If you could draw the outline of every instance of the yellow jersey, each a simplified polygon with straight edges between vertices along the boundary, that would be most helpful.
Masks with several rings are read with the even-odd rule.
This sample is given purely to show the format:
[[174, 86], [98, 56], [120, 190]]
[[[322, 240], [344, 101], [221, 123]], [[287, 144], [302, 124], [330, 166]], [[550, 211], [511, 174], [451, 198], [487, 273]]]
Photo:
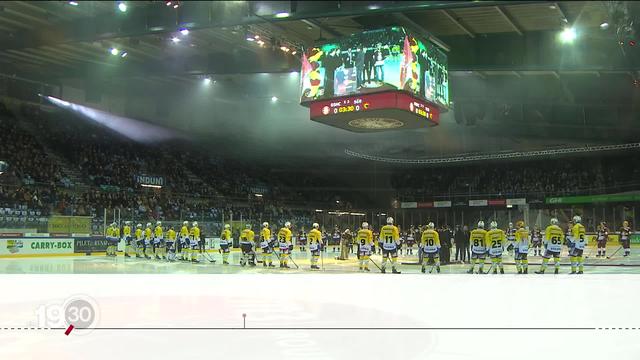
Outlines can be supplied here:
[[261, 240], [266, 241], [270, 241], [271, 237], [271, 232], [269, 228], [262, 228], [260, 232], [260, 236]]
[[322, 242], [322, 235], [320, 231], [316, 229], [311, 229], [308, 234], [308, 238], [309, 244], [321, 244]]
[[109, 237], [113, 237], [114, 235], [115, 229], [111, 226], [106, 229], [106, 236]]
[[322, 242], [322, 234], [319, 230], [314, 228], [315, 229], [310, 230], [308, 234], [308, 238], [309, 246], [310, 251], [318, 251]]
[[123, 229], [123, 235], [126, 237], [130, 237], [131, 235], [131, 227], [129, 225], [125, 225]]
[[515, 235], [515, 240], [518, 242], [526, 239], [527, 241], [529, 238], [529, 232], [527, 229], [523, 228], [520, 228], [516, 230]]
[[544, 242], [548, 250], [554, 252], [560, 252], [562, 249], [562, 244], [564, 236], [563, 230], [557, 225], [549, 225], [545, 230], [545, 235]]
[[523, 253], [528, 252], [529, 242], [529, 231], [524, 228], [520, 228], [516, 230], [515, 235], [515, 246], [516, 250], [520, 253]]
[[163, 236], [163, 230], [161, 226], [156, 226], [154, 230], [154, 234], [156, 238], [162, 238]]
[[370, 245], [374, 245], [373, 237], [373, 233], [371, 230], [367, 229], [359, 229], [356, 235], [356, 239], [357, 243], [361, 246]]
[[423, 248], [423, 252], [432, 253], [437, 252], [441, 245], [438, 232], [433, 229], [428, 229], [422, 232], [421, 239], [420, 243]]
[[192, 239], [197, 240], [201, 239], [200, 238], [200, 229], [196, 226], [191, 228], [189, 233]]
[[241, 233], [240, 237], [242, 242], [244, 239], [244, 242], [252, 242], [254, 241], [255, 233], [250, 229], [244, 229]]
[[501, 229], [491, 229], [491, 230], [487, 231], [485, 238], [485, 246], [489, 249], [489, 254], [497, 256], [502, 254], [504, 248], [504, 244], [506, 240], [505, 232]]
[[120, 236], [120, 228], [116, 227], [117, 228], [114, 228], [113, 232], [113, 236], [117, 238]]
[[482, 254], [486, 252], [486, 237], [487, 231], [480, 228], [478, 228], [471, 231], [469, 240], [471, 247], [471, 251], [475, 253]]
[[135, 231], [135, 236], [137, 240], [142, 240], [143, 236], [143, 232], [141, 228], [137, 228]]
[[572, 240], [575, 248], [578, 249], [582, 250], [585, 248], [586, 242], [586, 232], [585, 228], [582, 224], [578, 223], [577, 223], [573, 226], [572, 231]]
[[181, 238], [185, 238], [189, 236], [189, 230], [187, 226], [182, 226], [180, 232], [180, 236]]
[[226, 229], [222, 231], [221, 236], [221, 240], [228, 241], [226, 242], [231, 241], [231, 237], [232, 235], [230, 230]]
[[175, 241], [176, 237], [176, 233], [175, 230], [171, 229], [169, 229], [168, 232], [168, 239], [172, 241]]
[[283, 227], [278, 232], [278, 241], [282, 244], [287, 243], [285, 244], [290, 244], [291, 242], [292, 233], [290, 229]]
[[381, 228], [379, 238], [382, 243], [383, 249], [388, 250], [395, 250], [397, 247], [397, 242], [399, 239], [399, 231], [397, 227], [393, 225], [385, 225]]
[[145, 239], [151, 239], [152, 233], [152, 232], [151, 228], [147, 227], [145, 230]]

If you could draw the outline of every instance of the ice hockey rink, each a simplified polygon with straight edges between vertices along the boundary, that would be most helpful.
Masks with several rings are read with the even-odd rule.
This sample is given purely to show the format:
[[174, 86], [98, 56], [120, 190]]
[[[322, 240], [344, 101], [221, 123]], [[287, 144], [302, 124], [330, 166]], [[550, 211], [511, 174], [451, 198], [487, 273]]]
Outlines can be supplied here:
[[[319, 263], [321, 270], [310, 270], [310, 255], [296, 249], [293, 253], [293, 259], [298, 268], [292, 262], [289, 269], [280, 269], [275, 254], [273, 258], [275, 268], [263, 267], [259, 253], [256, 267], [239, 265], [241, 253], [233, 250], [229, 257], [230, 265], [222, 265], [222, 257], [217, 251], [209, 250], [209, 255], [214, 262], [203, 258], [200, 263], [146, 259], [140, 258], [126, 258], [121, 254], [114, 258], [101, 255], [89, 255], [37, 257], [0, 258], [0, 273], [9, 274], [239, 274], [326, 273], [338, 274], [343, 273], [360, 273], [356, 256], [352, 253], [347, 260], [336, 260], [339, 253], [329, 250], [323, 254]], [[595, 247], [590, 247], [585, 250], [585, 274], [640, 274], [640, 247], [633, 248], [630, 257], [624, 257], [618, 246], [609, 246], [606, 254], [612, 258], [595, 257]], [[413, 255], [401, 255], [398, 259], [398, 269], [403, 273], [420, 273], [421, 268], [418, 264], [417, 249], [413, 249]], [[454, 263], [441, 266], [441, 274], [465, 274], [470, 264]], [[534, 271], [538, 270], [542, 257], [529, 255], [529, 276], [535, 276]], [[516, 270], [512, 255], [506, 254], [504, 260], [506, 274], [515, 274]], [[570, 263], [565, 249], [562, 255], [560, 274], [570, 273]], [[369, 264], [370, 274], [380, 274], [376, 264], [381, 266], [381, 255], [372, 255], [374, 263]], [[553, 274], [552, 259], [546, 273]], [[484, 268], [486, 272], [490, 267], [490, 261], [486, 259]], [[389, 265], [386, 272], [390, 273]]]

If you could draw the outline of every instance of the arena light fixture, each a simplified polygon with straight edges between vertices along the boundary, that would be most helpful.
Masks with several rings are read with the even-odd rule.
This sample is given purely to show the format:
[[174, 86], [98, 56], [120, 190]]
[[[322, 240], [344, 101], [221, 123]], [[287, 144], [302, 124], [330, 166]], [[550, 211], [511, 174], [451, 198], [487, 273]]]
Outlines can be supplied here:
[[211, 83], [211, 78], [207, 77], [203, 79], [203, 83], [206, 85], [210, 85]]
[[609, 28], [609, 24], [608, 22], [604, 22], [600, 24], [600, 28], [603, 30], [605, 30]]
[[78, 6], [79, 4], [78, 2], [74, 1], [69, 1], [68, 4], [72, 6]]
[[123, 51], [120, 56], [122, 57], [120, 58], [123, 58], [127, 56], [129, 54], [125, 51]]
[[126, 3], [124, 2], [119, 2], [118, 4], [118, 8], [120, 12], [126, 12], [128, 9], [128, 7]]
[[111, 48], [110, 51], [111, 55], [117, 56], [120, 52], [120, 50], [116, 48]]
[[288, 12], [278, 12], [280, 13], [276, 13], [275, 16], [277, 18], [286, 18], [290, 16], [290, 13]]
[[577, 36], [576, 31], [573, 27], [566, 27], [560, 34], [560, 38], [561, 42], [566, 43], [571, 43], [575, 40]]
[[187, 36], [189, 33], [190, 32], [189, 29], [185, 28], [181, 28], [183, 29], [180, 29], [180, 33], [185, 36]]
[[275, 102], [274, 103], [278, 101], [278, 97], [274, 96], [271, 97], [271, 102]]
[[315, 209], [315, 212], [320, 213], [324, 211], [321, 209]]
[[173, 43], [179, 43], [181, 40], [177, 37], [172, 37], [171, 40]]
[[246, 39], [247, 41], [254, 42], [255, 40], [256, 39], [252, 36], [247, 36]]
[[159, 189], [163, 187], [160, 185], [144, 184], [139, 184], [143, 187], [154, 188]]
[[255, 197], [259, 197], [260, 198], [264, 196], [261, 194], [255, 193], [257, 194], [254, 194]]

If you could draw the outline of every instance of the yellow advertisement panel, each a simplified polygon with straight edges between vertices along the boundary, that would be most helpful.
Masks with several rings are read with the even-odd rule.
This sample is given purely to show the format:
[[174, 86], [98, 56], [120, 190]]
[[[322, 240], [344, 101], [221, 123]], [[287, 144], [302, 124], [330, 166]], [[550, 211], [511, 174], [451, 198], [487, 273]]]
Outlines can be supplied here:
[[87, 234], [91, 233], [91, 217], [77, 216], [50, 216], [48, 223], [48, 233], [70, 233]]

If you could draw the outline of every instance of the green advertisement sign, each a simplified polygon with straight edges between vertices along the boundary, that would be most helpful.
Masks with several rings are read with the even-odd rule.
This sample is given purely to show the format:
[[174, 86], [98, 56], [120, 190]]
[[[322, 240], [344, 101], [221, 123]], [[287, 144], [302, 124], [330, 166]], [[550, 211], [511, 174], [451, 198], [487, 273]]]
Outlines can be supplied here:
[[549, 197], [545, 199], [545, 204], [579, 204], [592, 203], [615, 202], [627, 202], [640, 201], [640, 194], [613, 194], [611, 195], [592, 195], [582, 196], [560, 197]]

